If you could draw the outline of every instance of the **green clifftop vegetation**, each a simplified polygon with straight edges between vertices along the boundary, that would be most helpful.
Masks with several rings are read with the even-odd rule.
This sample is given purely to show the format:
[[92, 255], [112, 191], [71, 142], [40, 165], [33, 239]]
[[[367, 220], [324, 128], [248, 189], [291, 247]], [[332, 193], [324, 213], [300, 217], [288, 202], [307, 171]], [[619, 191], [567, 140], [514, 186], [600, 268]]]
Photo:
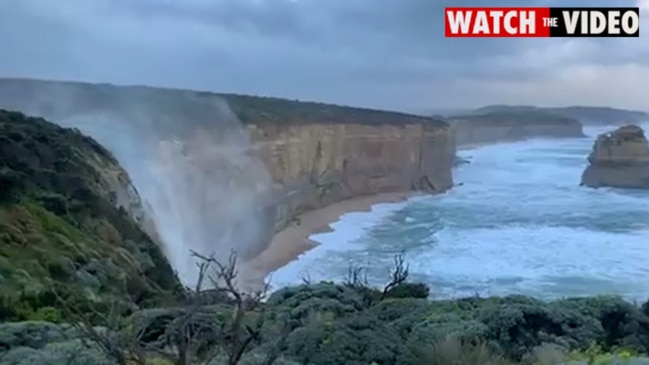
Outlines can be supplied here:
[[496, 112], [497, 113], [507, 112], [514, 113], [544, 112], [560, 116], [577, 119], [584, 124], [631, 124], [649, 121], [649, 113], [642, 111], [631, 110], [607, 107], [578, 106], [560, 107], [512, 106], [508, 105], [490, 105], [474, 110], [474, 112], [479, 114]]
[[[411, 115], [403, 113], [321, 103], [292, 100], [270, 97], [265, 97], [229, 94], [210, 94], [219, 96], [228, 102], [233, 111], [242, 122], [259, 124], [270, 123], [302, 124], [315, 123], [334, 123], [385, 124], [403, 124], [427, 122], [441, 126], [445, 126], [441, 119]], [[209, 97], [210, 93], [201, 93]]]
[[58, 308], [55, 294], [82, 307], [89, 302], [98, 303], [121, 302], [131, 310], [154, 303], [177, 289], [178, 283], [174, 274], [161, 251], [124, 211], [115, 207], [114, 199], [102, 177], [100, 168], [118, 166], [113, 157], [95, 141], [74, 130], [62, 128], [41, 119], [27, 117], [20, 113], [0, 110], [0, 320], [50, 319], [60, 321], [62, 314]]
[[[158, 123], [164, 123], [164, 119], [169, 119], [171, 124], [177, 127], [179, 119], [194, 124], [207, 123], [213, 124], [219, 121], [214, 119], [215, 109], [219, 108], [217, 101], [226, 101], [239, 120], [246, 124], [276, 124], [280, 125], [295, 124], [325, 123], [392, 124], [398, 125], [427, 122], [443, 128], [448, 126], [438, 118], [419, 116], [396, 112], [270, 97], [244, 95], [140, 86], [122, 86], [103, 84], [25, 79], [0, 78], [0, 107], [31, 112], [55, 121], [74, 115], [80, 115], [84, 113], [117, 112], [126, 115], [133, 112], [135, 121], [142, 118], [140, 112], [144, 111]], [[74, 103], [66, 102], [74, 99]]]

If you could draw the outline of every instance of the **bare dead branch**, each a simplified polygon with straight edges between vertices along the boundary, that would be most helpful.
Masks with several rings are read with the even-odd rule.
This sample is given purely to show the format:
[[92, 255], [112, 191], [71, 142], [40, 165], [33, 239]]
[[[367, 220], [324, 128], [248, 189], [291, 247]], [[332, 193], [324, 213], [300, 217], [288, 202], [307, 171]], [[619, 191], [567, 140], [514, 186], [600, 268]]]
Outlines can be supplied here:
[[344, 279], [344, 285], [353, 288], [366, 287], [370, 285], [369, 284], [367, 276], [367, 270], [363, 267], [359, 266], [355, 266], [350, 263], [348, 267], [347, 273]]
[[[198, 360], [198, 356], [204, 360], [205, 365], [218, 355], [221, 346], [227, 355], [229, 365], [237, 365], [253, 344], [261, 341], [262, 319], [254, 326], [247, 325], [245, 320], [249, 312], [259, 309], [269, 290], [269, 282], [265, 282], [261, 289], [245, 293], [236, 286], [237, 272], [237, 253], [232, 251], [226, 262], [221, 262], [213, 257], [191, 252], [197, 260], [198, 278], [194, 288], [188, 288], [187, 301], [181, 310], [181, 315], [173, 318], [170, 323], [164, 324], [164, 332], [153, 341], [145, 340], [150, 324], [129, 332], [120, 327], [120, 308], [114, 303], [106, 310], [100, 311], [92, 305], [84, 312], [70, 304], [60, 293], [53, 289], [54, 295], [68, 317], [74, 319], [73, 325], [81, 335], [81, 340], [87, 347], [93, 345], [119, 365], [145, 365], [150, 356], [155, 354], [176, 365], [187, 365]], [[210, 313], [206, 308], [209, 303], [206, 286], [206, 279], [211, 286], [209, 290], [225, 294], [231, 299], [228, 303], [232, 305], [232, 319], [225, 324], [217, 324], [216, 319], [209, 319]], [[106, 332], [98, 330], [93, 324], [92, 317], [99, 319], [106, 328]], [[275, 355], [268, 358], [265, 364], [271, 365], [279, 355]], [[120, 333], [122, 341], [115, 341], [114, 333]], [[201, 352], [208, 348], [207, 354]]]
[[380, 299], [381, 300], [385, 299], [389, 291], [393, 288], [403, 283], [408, 279], [409, 273], [409, 266], [405, 262], [405, 256], [403, 252], [394, 256], [394, 264], [393, 268], [390, 273], [390, 280], [385, 286], [382, 291]]
[[261, 289], [247, 293], [240, 290], [236, 285], [235, 280], [238, 274], [237, 267], [237, 258], [236, 251], [232, 250], [225, 264], [214, 258], [214, 256], [206, 256], [192, 251], [193, 256], [207, 264], [207, 267], [214, 269], [207, 276], [213, 287], [225, 293], [233, 299], [233, 307], [232, 319], [226, 331], [225, 337], [227, 338], [226, 351], [228, 355], [228, 365], [235, 365], [239, 363], [243, 355], [253, 342], [258, 340], [260, 334], [261, 326], [254, 328], [244, 325], [244, 321], [246, 314], [258, 308], [268, 292], [270, 283], [266, 281]]
[[210, 262], [201, 261], [196, 263], [198, 270], [198, 277], [193, 291], [189, 297], [190, 301], [189, 306], [186, 307], [182, 316], [171, 323], [167, 326], [163, 340], [163, 346], [144, 344], [141, 340], [144, 333], [143, 331], [138, 334], [138, 343], [141, 343], [146, 351], [155, 353], [176, 365], [188, 365], [195, 348], [201, 345], [203, 341], [198, 340], [202, 334], [202, 329], [197, 326], [195, 322], [196, 316], [204, 306], [203, 286], [210, 267]]
[[301, 276], [301, 281], [302, 279], [303, 284], [307, 285], [311, 285], [312, 283], [311, 277], [309, 273], [307, 272], [303, 272]]
[[116, 323], [118, 316], [117, 305], [112, 303], [106, 316], [95, 309], [93, 305], [89, 304], [89, 310], [94, 317], [100, 319], [104, 324], [106, 329], [106, 333], [100, 333], [94, 325], [88, 315], [73, 307], [60, 295], [54, 283], [50, 283], [51, 291], [65, 314], [69, 318], [73, 320], [72, 325], [82, 336], [80, 339], [83, 345], [88, 348], [92, 348], [90, 342], [94, 343], [99, 349], [103, 353], [114, 360], [120, 365], [126, 365], [134, 363], [144, 365], [145, 363], [141, 358], [131, 358], [124, 349], [111, 338], [110, 332], [118, 328], [119, 324]]

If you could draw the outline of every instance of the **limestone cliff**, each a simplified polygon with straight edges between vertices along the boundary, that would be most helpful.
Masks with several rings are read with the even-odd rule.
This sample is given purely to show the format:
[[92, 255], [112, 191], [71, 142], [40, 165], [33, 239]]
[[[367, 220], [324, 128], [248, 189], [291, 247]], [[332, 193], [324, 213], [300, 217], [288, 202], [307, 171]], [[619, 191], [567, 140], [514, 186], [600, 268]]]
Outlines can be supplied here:
[[[453, 162], [454, 144], [448, 124], [437, 119], [397, 113], [281, 99], [167, 89], [13, 79], [0, 79], [0, 105], [47, 117], [65, 126], [76, 127], [95, 138], [112, 151], [129, 172], [144, 199], [151, 203], [154, 211], [174, 218], [155, 217], [161, 236], [178, 240], [172, 244], [184, 251], [169, 254], [176, 257], [187, 251], [186, 242], [205, 247], [217, 245], [225, 249], [234, 242], [252, 255], [265, 247], [272, 232], [285, 226], [298, 213], [356, 196], [381, 192], [416, 190], [443, 192], [452, 186], [451, 166]], [[161, 169], [164, 176], [143, 176], [152, 166]]]
[[351, 124], [325, 123], [281, 126], [269, 124], [249, 125], [251, 139], [255, 150], [267, 167], [275, 184], [276, 210], [276, 228], [282, 228], [298, 213], [356, 196], [383, 192], [417, 190], [433, 192], [443, 192], [452, 186], [451, 170], [453, 151], [448, 127], [440, 123], [395, 115], [393, 124], [376, 125], [359, 123]]
[[[435, 193], [444, 192], [452, 186], [452, 170], [454, 146], [448, 125], [438, 120], [395, 113], [318, 104], [296, 103], [280, 99], [262, 100], [268, 106], [244, 109], [255, 114], [247, 114], [240, 111], [243, 101], [248, 102], [256, 98], [236, 96], [228, 100], [238, 119], [244, 121], [245, 139], [235, 124], [225, 123], [219, 128], [205, 126], [176, 140], [191, 159], [176, 165], [177, 175], [200, 174], [203, 181], [207, 181], [222, 194], [223, 212], [211, 205], [192, 221], [210, 217], [210, 236], [218, 236], [218, 232], [232, 232], [230, 236], [238, 238], [237, 251], [245, 257], [251, 257], [265, 249], [273, 233], [287, 226], [298, 214], [349, 198], [385, 192], [404, 192], [412, 190]], [[200, 183], [181, 183], [190, 193], [179, 191], [177, 196], [185, 201], [202, 200], [211, 195]], [[302, 119], [268, 120], [263, 117], [280, 110], [289, 115], [301, 115]], [[313, 112], [329, 109], [324, 118], [314, 117]], [[299, 112], [293, 108], [303, 108], [305, 104], [310, 112]], [[197, 169], [182, 170], [191, 164], [196, 164]], [[230, 242], [220, 242], [220, 247], [227, 247]], [[216, 152], [210, 145], [220, 146]], [[212, 169], [218, 173], [208, 173]]]
[[450, 117], [448, 121], [452, 128], [457, 146], [468, 145], [474, 145], [518, 141], [533, 138], [553, 138], [580, 137], [584, 136], [582, 125], [575, 119], [533, 110], [527, 110], [519, 112], [491, 112], [480, 114]]
[[649, 189], [649, 146], [643, 130], [637, 125], [625, 125], [611, 132], [599, 135], [594, 144], [593, 149], [588, 158], [590, 164], [585, 170], [582, 176], [582, 184], [591, 187], [600, 187], [605, 186], [625, 188], [642, 188]]

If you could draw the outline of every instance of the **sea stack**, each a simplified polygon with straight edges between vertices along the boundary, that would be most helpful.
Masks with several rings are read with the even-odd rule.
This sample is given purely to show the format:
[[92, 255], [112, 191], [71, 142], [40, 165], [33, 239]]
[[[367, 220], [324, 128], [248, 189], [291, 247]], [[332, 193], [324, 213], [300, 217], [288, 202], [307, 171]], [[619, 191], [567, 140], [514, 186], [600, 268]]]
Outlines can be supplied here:
[[625, 125], [613, 131], [599, 135], [594, 143], [593, 150], [588, 158], [590, 164], [583, 173], [581, 184], [587, 186], [596, 188], [606, 186], [611, 187], [649, 189], [649, 145], [642, 128], [636, 125]]

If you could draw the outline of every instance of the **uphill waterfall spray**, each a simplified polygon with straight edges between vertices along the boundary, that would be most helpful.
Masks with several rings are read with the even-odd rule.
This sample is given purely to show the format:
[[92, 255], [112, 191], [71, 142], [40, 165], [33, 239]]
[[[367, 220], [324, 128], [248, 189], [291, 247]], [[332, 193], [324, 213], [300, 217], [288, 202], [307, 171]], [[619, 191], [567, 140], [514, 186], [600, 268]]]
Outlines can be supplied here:
[[195, 260], [191, 256], [191, 251], [226, 259], [232, 249], [244, 260], [263, 250], [274, 233], [274, 212], [269, 204], [272, 185], [270, 176], [263, 163], [253, 153], [246, 126], [241, 123], [224, 100], [216, 96], [187, 91], [154, 89], [143, 87], [114, 87], [109, 85], [39, 84], [32, 88], [3, 89], [0, 98], [5, 107], [44, 117], [65, 127], [73, 127], [92, 137], [110, 150], [128, 173], [141, 198], [148, 220], [152, 221], [170, 262], [185, 285], [194, 285], [198, 272]]

